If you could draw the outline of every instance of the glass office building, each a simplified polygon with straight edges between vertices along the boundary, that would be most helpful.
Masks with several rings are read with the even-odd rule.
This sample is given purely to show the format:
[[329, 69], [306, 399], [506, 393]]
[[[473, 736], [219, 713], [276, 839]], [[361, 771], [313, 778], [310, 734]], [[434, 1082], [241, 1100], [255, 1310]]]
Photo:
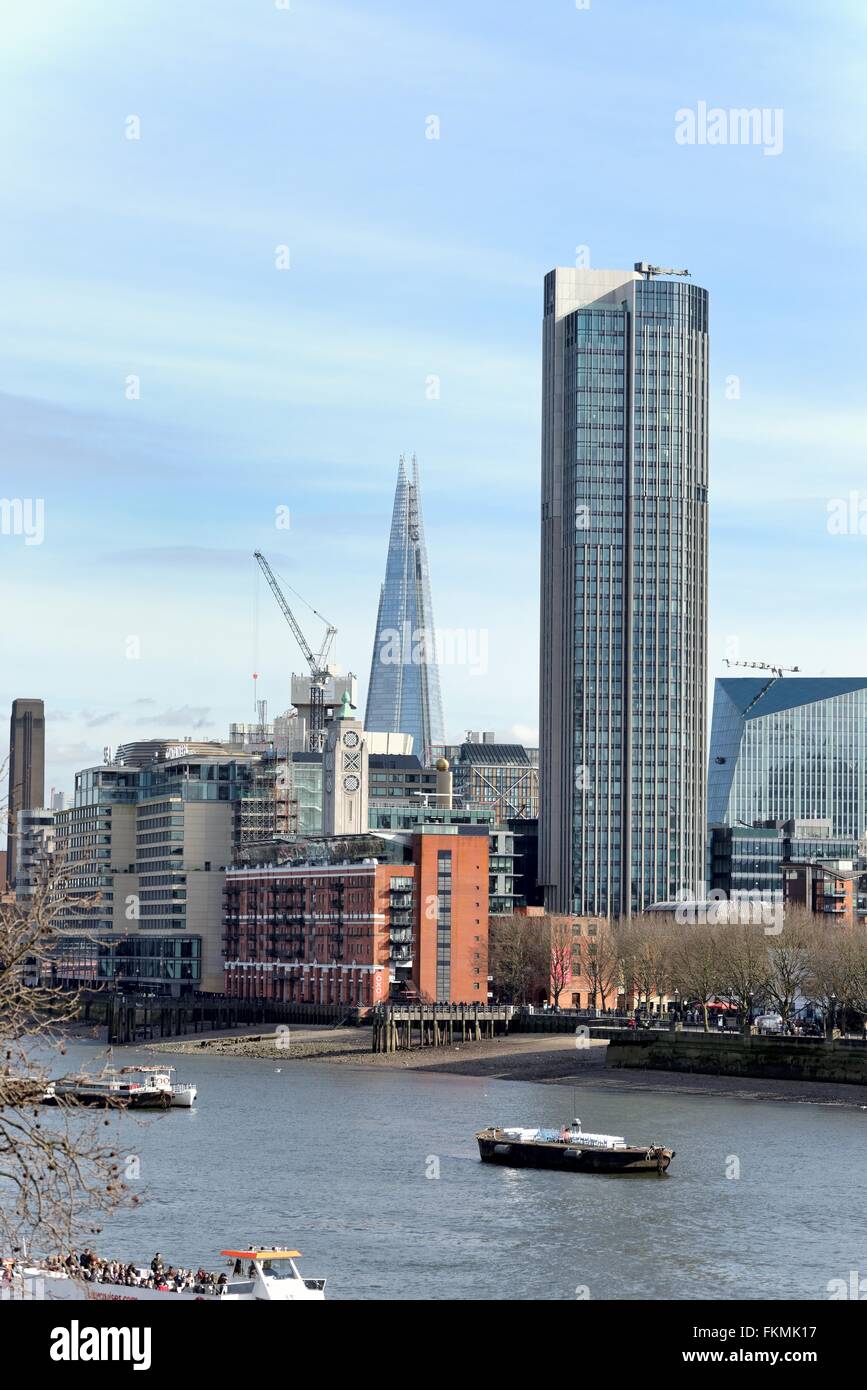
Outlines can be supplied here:
[[411, 478], [407, 474], [404, 456], [400, 460], [384, 582], [380, 597], [364, 726], [369, 731], [410, 733], [413, 737], [413, 751], [427, 767], [430, 763], [432, 745], [444, 742], [444, 724], [428, 565], [420, 505], [417, 462], [414, 455], [411, 462]]
[[544, 291], [540, 713], [540, 876], [549, 910], [592, 915], [623, 915], [694, 890], [704, 881], [707, 574], [707, 486], [708, 292], [681, 281], [646, 278], [635, 272], [556, 269], [546, 277]]
[[867, 831], [867, 678], [718, 678], [715, 685], [708, 773], [708, 817], [711, 824], [734, 825], [769, 820], [829, 821], [833, 835], [857, 840]]

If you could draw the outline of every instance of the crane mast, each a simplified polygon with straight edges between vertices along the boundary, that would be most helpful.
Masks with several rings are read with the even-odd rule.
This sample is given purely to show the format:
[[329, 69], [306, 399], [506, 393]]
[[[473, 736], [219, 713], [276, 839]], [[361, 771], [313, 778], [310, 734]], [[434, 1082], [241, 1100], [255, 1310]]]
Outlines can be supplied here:
[[293, 613], [271, 568], [261, 551], [255, 550], [254, 555], [310, 668], [311, 679], [310, 690], [310, 723], [308, 733], [308, 747], [310, 751], [321, 751], [324, 739], [325, 719], [325, 690], [329, 675], [327, 660], [337, 629], [326, 621], [326, 632], [319, 651], [314, 653]]

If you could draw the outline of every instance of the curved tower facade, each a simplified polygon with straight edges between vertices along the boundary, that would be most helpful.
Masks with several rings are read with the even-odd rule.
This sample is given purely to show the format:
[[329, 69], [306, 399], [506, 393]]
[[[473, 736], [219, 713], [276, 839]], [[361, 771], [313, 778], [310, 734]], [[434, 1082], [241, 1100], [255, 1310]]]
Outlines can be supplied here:
[[381, 589], [366, 708], [364, 730], [412, 734], [413, 750], [426, 766], [430, 764], [432, 745], [445, 742], [443, 713], [428, 565], [419, 494], [417, 461], [413, 454], [410, 477], [407, 473], [404, 455], [400, 458], [384, 583]]
[[704, 880], [707, 593], [707, 500], [708, 298], [706, 290], [681, 281], [646, 278], [635, 272], [557, 268], [544, 281], [540, 719], [540, 876], [550, 911], [620, 916], [701, 888]]

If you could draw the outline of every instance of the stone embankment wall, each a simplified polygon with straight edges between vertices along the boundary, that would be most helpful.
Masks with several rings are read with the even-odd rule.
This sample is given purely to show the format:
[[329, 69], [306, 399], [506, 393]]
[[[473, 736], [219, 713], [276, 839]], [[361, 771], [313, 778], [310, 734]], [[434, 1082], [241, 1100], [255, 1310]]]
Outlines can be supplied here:
[[640, 1033], [612, 1038], [607, 1049], [606, 1067], [630, 1068], [736, 1076], [845, 1083], [867, 1086], [867, 1044], [858, 1040], [794, 1038], [752, 1035], [725, 1036], [663, 1032], [649, 1035]]

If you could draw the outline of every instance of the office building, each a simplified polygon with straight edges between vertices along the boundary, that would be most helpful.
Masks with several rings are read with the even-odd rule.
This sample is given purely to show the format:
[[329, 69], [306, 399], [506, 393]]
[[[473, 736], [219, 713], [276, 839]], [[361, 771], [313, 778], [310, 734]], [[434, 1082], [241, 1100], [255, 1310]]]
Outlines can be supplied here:
[[747, 825], [767, 821], [828, 821], [833, 835], [858, 841], [867, 832], [867, 678], [776, 676], [720, 679], [715, 684], [708, 770], [708, 817], [711, 825]]
[[16, 819], [16, 867], [14, 887], [16, 900], [20, 902], [34, 897], [40, 889], [49, 889], [55, 846], [54, 812], [46, 808], [34, 808], [18, 812]]
[[63, 983], [82, 985], [112, 981], [120, 987], [170, 993], [222, 990], [222, 899], [225, 869], [231, 863], [238, 836], [243, 794], [252, 787], [254, 759], [221, 751], [217, 745], [201, 744], [199, 752], [177, 741], [156, 741], [151, 749], [137, 748], [134, 761], [85, 769], [77, 775], [73, 807], [55, 814], [56, 861], [61, 902], [56, 920], [65, 937], [54, 958], [54, 976]]
[[539, 813], [539, 783], [538, 764], [531, 759], [536, 750], [529, 750], [518, 744], [497, 743], [486, 739], [483, 741], [469, 741], [460, 745], [452, 764], [454, 797], [462, 804], [488, 804], [494, 807], [497, 819], [523, 818], [536, 819]]
[[707, 499], [708, 295], [698, 286], [636, 272], [556, 268], [544, 284], [540, 686], [540, 875], [550, 912], [617, 917], [694, 889], [704, 876], [707, 595]]
[[432, 746], [444, 741], [444, 725], [428, 562], [420, 504], [417, 462], [413, 455], [409, 478], [401, 455], [384, 579], [379, 602], [364, 726], [367, 731], [402, 732], [413, 736], [413, 750], [427, 767], [432, 762]]

